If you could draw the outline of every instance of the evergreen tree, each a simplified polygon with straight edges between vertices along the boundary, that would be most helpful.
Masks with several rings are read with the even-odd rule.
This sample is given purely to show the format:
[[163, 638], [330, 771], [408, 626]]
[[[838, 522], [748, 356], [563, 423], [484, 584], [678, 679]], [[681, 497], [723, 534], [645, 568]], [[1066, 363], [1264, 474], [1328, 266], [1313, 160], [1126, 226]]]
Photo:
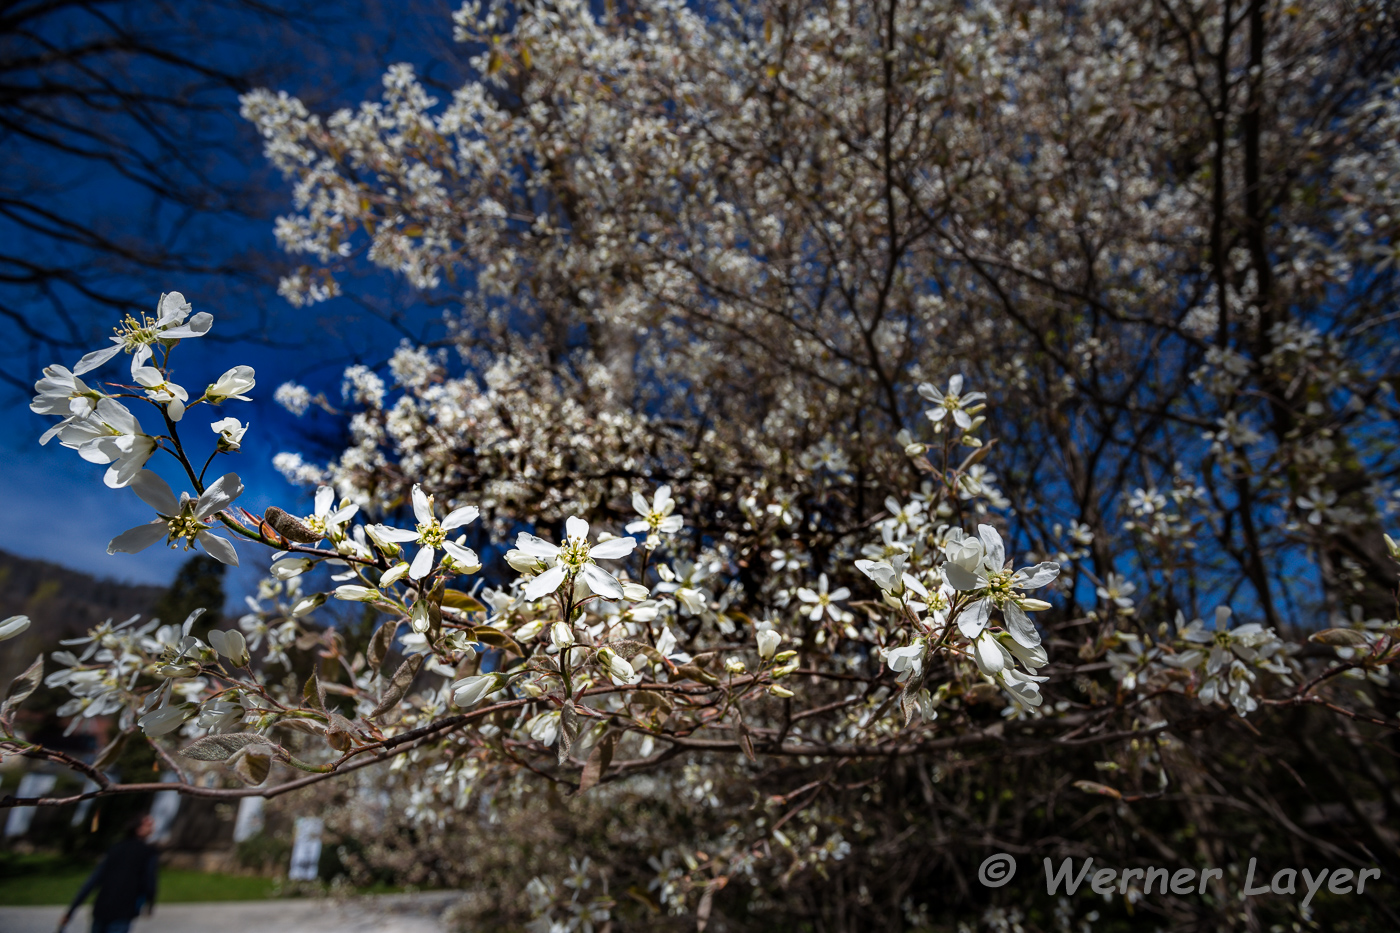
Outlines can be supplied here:
[[152, 614], [166, 623], [180, 624], [194, 609], [201, 608], [206, 610], [191, 632], [202, 639], [210, 629], [219, 627], [225, 596], [223, 585], [225, 566], [207, 555], [198, 554], [186, 561], [181, 567], [170, 587], [152, 608]]

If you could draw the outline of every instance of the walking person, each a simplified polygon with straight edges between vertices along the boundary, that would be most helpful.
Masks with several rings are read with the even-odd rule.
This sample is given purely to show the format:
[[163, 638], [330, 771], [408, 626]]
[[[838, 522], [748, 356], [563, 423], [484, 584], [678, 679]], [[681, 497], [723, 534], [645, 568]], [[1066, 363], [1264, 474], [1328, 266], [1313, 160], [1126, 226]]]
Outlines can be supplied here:
[[125, 838], [112, 847], [83, 885], [60, 923], [59, 933], [63, 932], [78, 907], [96, 889], [97, 895], [93, 905], [91, 933], [128, 933], [134, 920], [143, 908], [148, 916], [153, 913], [157, 887], [158, 849], [144, 841], [154, 830], [154, 819], [149, 815], [143, 815], [132, 822]]

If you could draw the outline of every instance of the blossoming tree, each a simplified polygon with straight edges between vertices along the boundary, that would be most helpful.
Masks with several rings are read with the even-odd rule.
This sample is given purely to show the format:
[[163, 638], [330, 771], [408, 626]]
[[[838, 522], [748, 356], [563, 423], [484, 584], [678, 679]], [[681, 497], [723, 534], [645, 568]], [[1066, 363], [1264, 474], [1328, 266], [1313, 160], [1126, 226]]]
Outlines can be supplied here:
[[[255, 91], [242, 101], [273, 162], [295, 181], [296, 210], [276, 228], [284, 247], [314, 261], [282, 284], [294, 304], [335, 296], [337, 268], [365, 257], [426, 290], [463, 290], [448, 353], [405, 344], [382, 366], [345, 372], [353, 442], [329, 464], [283, 453], [278, 466], [315, 491], [313, 513], [241, 511], [236, 473], [205, 482], [213, 460], [236, 456], [246, 427], [229, 410], [256, 388], [252, 369], [236, 365], [199, 395], [171, 382], [170, 356], [212, 326], [176, 292], [73, 367], [45, 369], [33, 410], [62, 419], [44, 436], [107, 468], [106, 485], [139, 495], [156, 517], [111, 541], [111, 552], [194, 544], [228, 564], [249, 546], [273, 552], [268, 579], [239, 627], [192, 637], [190, 619], [113, 624], [52, 659], [46, 682], [72, 691], [69, 715], [117, 714], [121, 734], [94, 764], [30, 743], [11, 729], [13, 711], [45, 674], [38, 661], [4, 701], [5, 750], [69, 765], [97, 785], [86, 797], [152, 790], [102, 773], [124, 741], [149, 740], [192, 796], [275, 796], [387, 761], [413, 818], [445, 825], [491, 788], [549, 783], [580, 795], [650, 775], [721, 811], [717, 785], [763, 787], [762, 816], [726, 821], [699, 862], [692, 843], [659, 842], [648, 903], [706, 924], [726, 883], [771, 862], [785, 883], [845, 858], [855, 836], [879, 853], [873, 785], [895, 794], [884, 765], [917, 768], [926, 803], [940, 796], [925, 766], [1091, 754], [1035, 781], [1041, 817], [1069, 780], [1145, 834], [1129, 805], [1179, 795], [1192, 821], [1207, 821], [1203, 728], [1259, 736], [1251, 719], [1317, 711], [1363, 748], [1400, 728], [1387, 670], [1400, 654], [1394, 615], [1397, 547], [1382, 531], [1394, 504], [1394, 394], [1397, 51], [1337, 4], [1005, 4], [777, 2], [746, 8], [645, 0], [601, 13], [582, 3], [461, 7], [454, 26], [477, 76], [440, 105], [405, 65], [389, 69], [382, 100], [321, 118], [289, 96]], [[534, 881], [538, 928], [611, 922], [614, 901]], [[318, 620], [330, 599], [362, 604], [377, 625], [363, 647]], [[856, 929], [878, 879], [866, 878], [826, 923]], [[1367, 819], [1368, 859], [1400, 866], [1397, 842]], [[924, 923], [907, 887], [883, 914]], [[275, 395], [298, 414], [316, 399], [290, 382]], [[1235, 844], [1216, 835], [1195, 854], [1223, 864]], [[1236, 797], [1273, 820], [1279, 808], [1252, 788]], [[1178, 921], [1204, 908], [1176, 897], [1159, 910]], [[155, 471], [164, 463], [189, 485], [180, 498]], [[1385, 801], [1396, 785], [1376, 764], [1367, 773]], [[1002, 838], [995, 804], [977, 844]], [[308, 678], [288, 676], [306, 653], [318, 657]]]

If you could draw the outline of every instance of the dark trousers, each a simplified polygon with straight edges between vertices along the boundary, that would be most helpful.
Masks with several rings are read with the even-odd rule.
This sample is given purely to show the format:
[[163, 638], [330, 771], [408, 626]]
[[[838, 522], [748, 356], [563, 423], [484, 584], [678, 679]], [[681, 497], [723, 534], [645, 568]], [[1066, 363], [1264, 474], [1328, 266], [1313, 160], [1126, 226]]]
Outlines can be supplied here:
[[115, 920], [101, 920], [94, 917], [91, 928], [91, 933], [129, 933], [133, 919]]

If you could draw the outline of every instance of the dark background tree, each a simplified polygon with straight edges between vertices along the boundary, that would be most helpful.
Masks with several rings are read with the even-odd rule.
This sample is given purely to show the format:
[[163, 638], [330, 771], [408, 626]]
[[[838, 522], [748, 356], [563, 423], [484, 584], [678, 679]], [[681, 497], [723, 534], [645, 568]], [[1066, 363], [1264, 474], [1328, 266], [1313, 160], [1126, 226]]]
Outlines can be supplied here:
[[[443, 14], [430, 3], [389, 4], [371, 0], [329, 5], [298, 0], [215, 0], [193, 4], [163, 0], [21, 0], [0, 11], [0, 333], [4, 349], [0, 378], [27, 391], [42, 359], [75, 359], [124, 314], [150, 312], [157, 289], [183, 288], [226, 322], [215, 339], [273, 343], [287, 307], [276, 294], [277, 273], [287, 264], [273, 248], [269, 225], [286, 197], [262, 160], [254, 132], [237, 117], [237, 94], [259, 85], [291, 87], [327, 105], [374, 82], [385, 56], [441, 59], [439, 32], [414, 28], [423, 16]], [[357, 305], [347, 302], [336, 314], [353, 313]]]

